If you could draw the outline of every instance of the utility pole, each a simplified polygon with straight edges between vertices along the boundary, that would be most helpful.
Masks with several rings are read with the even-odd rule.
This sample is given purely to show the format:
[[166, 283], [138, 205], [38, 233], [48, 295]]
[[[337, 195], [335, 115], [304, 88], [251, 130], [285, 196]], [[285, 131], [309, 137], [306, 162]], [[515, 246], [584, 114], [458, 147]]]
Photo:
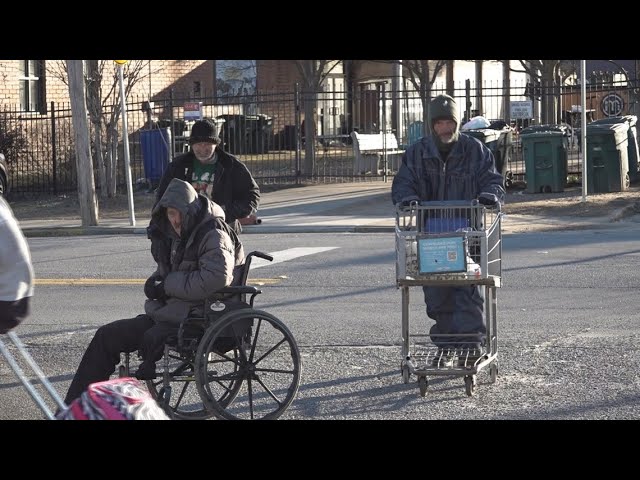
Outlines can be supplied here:
[[84, 65], [84, 60], [67, 60], [67, 73], [75, 141], [78, 193], [80, 212], [83, 227], [98, 225], [98, 205], [95, 190], [94, 178], [89, 136], [89, 130], [85, 90]]

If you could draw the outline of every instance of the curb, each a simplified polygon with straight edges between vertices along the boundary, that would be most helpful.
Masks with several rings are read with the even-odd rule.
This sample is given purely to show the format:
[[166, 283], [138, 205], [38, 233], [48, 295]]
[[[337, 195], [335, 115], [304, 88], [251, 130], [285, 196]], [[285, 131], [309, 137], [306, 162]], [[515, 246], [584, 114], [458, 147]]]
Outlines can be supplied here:
[[140, 234], [146, 235], [146, 228], [118, 227], [101, 227], [38, 227], [21, 229], [25, 237], [54, 237], [77, 236], [104, 235]]

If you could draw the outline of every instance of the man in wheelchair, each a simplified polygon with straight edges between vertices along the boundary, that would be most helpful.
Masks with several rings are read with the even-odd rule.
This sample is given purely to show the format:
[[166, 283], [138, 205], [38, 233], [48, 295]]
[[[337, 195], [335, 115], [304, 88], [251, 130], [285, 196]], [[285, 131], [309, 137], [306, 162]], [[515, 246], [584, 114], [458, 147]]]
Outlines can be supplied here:
[[179, 179], [172, 179], [162, 197], [152, 211], [152, 223], [154, 235], [162, 235], [170, 240], [170, 249], [153, 253], [158, 267], [145, 283], [144, 291], [148, 299], [145, 304], [145, 313], [133, 318], [118, 320], [98, 328], [80, 363], [64, 400], [68, 404], [80, 395], [91, 383], [108, 379], [119, 362], [121, 353], [139, 350], [143, 360], [135, 376], [140, 379], [149, 379], [155, 377], [155, 362], [162, 357], [165, 341], [171, 335], [177, 332], [181, 321], [190, 316], [202, 316], [204, 301], [217, 291], [232, 284], [242, 274], [244, 259], [243, 247], [236, 234], [225, 222], [225, 215], [221, 207], [198, 192], [188, 183]]

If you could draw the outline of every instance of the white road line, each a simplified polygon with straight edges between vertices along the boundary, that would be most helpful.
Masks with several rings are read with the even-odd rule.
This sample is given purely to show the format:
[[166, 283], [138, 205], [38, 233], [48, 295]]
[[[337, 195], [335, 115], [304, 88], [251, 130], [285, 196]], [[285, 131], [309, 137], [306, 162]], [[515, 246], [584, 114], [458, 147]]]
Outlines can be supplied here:
[[300, 257], [328, 251], [339, 248], [340, 247], [298, 247], [285, 250], [272, 252], [266, 252], [275, 258], [272, 262], [256, 257], [252, 257], [251, 270], [265, 266], [271, 265]]

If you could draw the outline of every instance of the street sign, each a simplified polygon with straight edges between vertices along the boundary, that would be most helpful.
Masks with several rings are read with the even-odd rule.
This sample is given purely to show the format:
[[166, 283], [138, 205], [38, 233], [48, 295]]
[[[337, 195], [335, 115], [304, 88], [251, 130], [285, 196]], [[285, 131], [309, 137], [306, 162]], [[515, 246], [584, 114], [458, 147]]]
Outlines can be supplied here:
[[184, 115], [184, 120], [199, 120], [203, 118], [202, 109], [202, 102], [186, 102], [183, 107]]
[[525, 101], [510, 101], [510, 119], [529, 119], [533, 118], [533, 112], [532, 101], [529, 100]]

